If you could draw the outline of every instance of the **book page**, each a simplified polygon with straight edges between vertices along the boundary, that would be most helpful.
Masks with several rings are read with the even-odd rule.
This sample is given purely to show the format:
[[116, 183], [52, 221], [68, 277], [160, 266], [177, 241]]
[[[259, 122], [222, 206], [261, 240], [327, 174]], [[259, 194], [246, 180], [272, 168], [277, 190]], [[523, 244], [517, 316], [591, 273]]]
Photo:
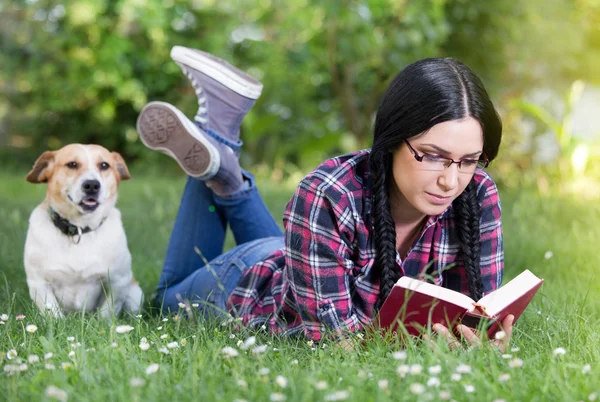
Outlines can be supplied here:
[[479, 300], [479, 304], [484, 305], [488, 315], [493, 316], [504, 308], [518, 299], [531, 289], [541, 282], [541, 279], [536, 276], [528, 270], [526, 270], [506, 284], [495, 291], [483, 297]]
[[414, 291], [428, 295], [432, 297], [452, 303], [470, 311], [471, 311], [475, 302], [469, 297], [458, 292], [445, 288], [415, 279], [403, 275], [397, 282], [395, 286], [398, 286], [409, 290]]

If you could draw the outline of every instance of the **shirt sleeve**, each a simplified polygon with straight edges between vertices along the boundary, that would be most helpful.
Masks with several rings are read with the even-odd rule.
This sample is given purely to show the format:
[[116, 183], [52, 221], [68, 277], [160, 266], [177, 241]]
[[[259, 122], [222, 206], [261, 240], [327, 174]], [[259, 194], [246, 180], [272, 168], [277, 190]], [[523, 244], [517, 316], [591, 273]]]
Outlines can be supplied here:
[[484, 291], [484, 295], [489, 293], [499, 288], [502, 282], [504, 269], [504, 261], [503, 238], [501, 219], [501, 206], [497, 188], [495, 184], [490, 177], [486, 174], [480, 184], [478, 193], [481, 205], [480, 234], [481, 234], [480, 263], [480, 268]]
[[286, 261], [285, 274], [296, 303], [294, 307], [300, 316], [304, 333], [307, 338], [319, 341], [327, 331], [338, 335], [363, 329], [352, 307], [351, 287], [353, 263], [351, 246], [354, 230], [354, 218], [343, 195], [329, 188], [329, 196], [323, 189], [323, 180], [307, 177], [300, 184], [286, 210], [284, 225], [286, 246], [285, 257]]

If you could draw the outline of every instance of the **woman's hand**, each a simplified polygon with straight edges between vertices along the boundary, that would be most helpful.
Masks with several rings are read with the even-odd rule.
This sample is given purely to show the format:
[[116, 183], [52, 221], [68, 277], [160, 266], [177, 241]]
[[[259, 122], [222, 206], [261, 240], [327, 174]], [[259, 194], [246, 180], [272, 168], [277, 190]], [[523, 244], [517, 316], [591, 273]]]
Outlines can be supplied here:
[[[501, 325], [501, 329], [504, 333], [504, 336], [497, 339], [492, 340], [491, 344], [495, 346], [500, 352], [504, 353], [509, 347], [512, 331], [514, 319], [514, 315], [508, 315], [503, 321]], [[448, 328], [441, 324], [434, 324], [432, 328], [438, 335], [446, 339], [451, 350], [453, 350], [462, 346], [461, 342]], [[481, 339], [469, 328], [463, 325], [458, 325], [457, 330], [461, 335], [462, 338], [466, 340], [470, 347], [482, 345]], [[424, 334], [424, 339], [429, 340], [428, 336]]]

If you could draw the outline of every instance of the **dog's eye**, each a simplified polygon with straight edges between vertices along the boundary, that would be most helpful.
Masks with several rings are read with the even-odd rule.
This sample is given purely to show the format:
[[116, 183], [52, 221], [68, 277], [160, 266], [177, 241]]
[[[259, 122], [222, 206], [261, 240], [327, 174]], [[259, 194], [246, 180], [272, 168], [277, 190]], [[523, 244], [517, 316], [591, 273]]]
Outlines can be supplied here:
[[70, 169], [77, 169], [78, 167], [78, 166], [77, 162], [73, 161], [66, 163], [66, 167], [68, 167]]
[[110, 165], [106, 162], [101, 162], [99, 166], [99, 169], [104, 171], [105, 170], [109, 169], [110, 167]]

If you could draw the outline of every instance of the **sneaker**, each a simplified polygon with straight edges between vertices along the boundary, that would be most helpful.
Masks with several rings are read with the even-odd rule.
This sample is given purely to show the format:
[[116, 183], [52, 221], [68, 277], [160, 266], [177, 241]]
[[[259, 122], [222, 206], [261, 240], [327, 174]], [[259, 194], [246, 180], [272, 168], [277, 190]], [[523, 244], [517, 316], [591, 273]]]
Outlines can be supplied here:
[[212, 178], [216, 175], [220, 167], [220, 152], [206, 135], [177, 108], [165, 102], [150, 102], [142, 109], [137, 120], [137, 130], [141, 140], [145, 146], [151, 149], [160, 151], [174, 158], [185, 172], [190, 176], [205, 180]]
[[219, 141], [231, 147], [235, 152], [241, 145], [239, 138], [239, 129], [241, 122], [261, 94], [263, 85], [257, 80], [223, 60], [208, 53], [199, 50], [178, 46], [174, 46], [171, 51], [171, 57], [181, 68], [190, 81], [195, 90], [198, 100], [199, 109], [194, 119], [201, 128]]

